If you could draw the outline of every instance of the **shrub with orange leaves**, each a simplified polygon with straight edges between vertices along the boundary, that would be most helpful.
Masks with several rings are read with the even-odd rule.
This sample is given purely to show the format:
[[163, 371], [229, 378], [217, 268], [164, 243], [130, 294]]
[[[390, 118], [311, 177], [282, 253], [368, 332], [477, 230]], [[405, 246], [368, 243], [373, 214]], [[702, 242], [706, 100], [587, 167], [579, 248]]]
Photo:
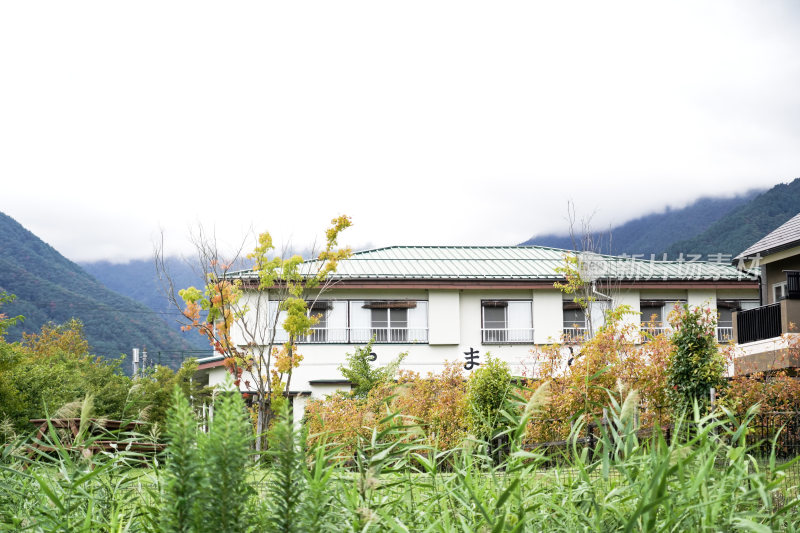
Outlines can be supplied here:
[[311, 445], [323, 440], [339, 443], [344, 447], [343, 455], [348, 456], [353, 454], [358, 437], [367, 438], [370, 432], [369, 423], [375, 420], [373, 413], [368, 413], [366, 400], [354, 398], [343, 392], [339, 392], [322, 399], [313, 399], [308, 402], [305, 408], [305, 418], [308, 435], [307, 442]]
[[463, 377], [461, 362], [447, 362], [443, 371], [437, 374], [429, 373], [424, 379], [415, 373], [407, 372], [401, 373], [392, 406], [402, 413], [412, 417], [421, 424], [431, 443], [436, 442], [440, 449], [451, 449], [460, 444], [466, 436], [468, 406], [467, 405], [467, 384]]
[[800, 411], [800, 380], [789, 376], [784, 370], [769, 375], [762, 372], [745, 376], [736, 376], [729, 381], [729, 387], [725, 399], [726, 406], [738, 414], [742, 414], [751, 406], [757, 403], [761, 405], [761, 412], [789, 412]]
[[[526, 439], [530, 443], [563, 440], [568, 435], [575, 416], [583, 416], [589, 419], [602, 417], [602, 410], [609, 402], [609, 394], [621, 404], [630, 390], [637, 390], [641, 399], [643, 425], [659, 420], [666, 421], [666, 364], [673, 345], [663, 334], [653, 337], [643, 344], [634, 343], [639, 334], [637, 325], [623, 319], [632, 311], [625, 306], [609, 312], [603, 327], [594, 336], [574, 351], [570, 364], [565, 364], [566, 350], [562, 344], [549, 345], [533, 352], [536, 371], [530, 375], [530, 381], [550, 380], [550, 401], [529, 424]], [[530, 397], [532, 390], [523, 393], [523, 397]]]
[[344, 455], [351, 453], [359, 437], [367, 439], [373, 429], [388, 411], [397, 412], [407, 418], [406, 423], [418, 423], [431, 444], [435, 444], [441, 449], [453, 448], [462, 442], [466, 435], [467, 420], [466, 384], [459, 363], [447, 363], [444, 370], [438, 374], [429, 373], [425, 378], [411, 371], [401, 371], [396, 382], [382, 384], [372, 389], [364, 400], [341, 392], [322, 399], [312, 400], [307, 404], [305, 417], [309, 435], [308, 440], [310, 445], [320, 439], [324, 431], [333, 433], [332, 440], [344, 446]]

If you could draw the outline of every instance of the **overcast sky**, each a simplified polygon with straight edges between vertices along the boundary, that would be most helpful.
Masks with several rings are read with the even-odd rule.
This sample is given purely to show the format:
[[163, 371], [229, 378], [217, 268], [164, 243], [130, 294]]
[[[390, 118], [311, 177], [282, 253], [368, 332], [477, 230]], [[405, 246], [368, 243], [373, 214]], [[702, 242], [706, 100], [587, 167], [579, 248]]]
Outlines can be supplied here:
[[186, 252], [188, 229], [199, 222], [214, 228], [223, 241], [236, 242], [251, 227], [303, 248], [319, 235], [332, 217], [348, 213], [355, 223], [345, 239], [352, 246], [404, 244], [516, 244], [537, 233], [565, 230], [567, 200], [573, 200], [581, 217], [594, 213], [593, 224], [603, 229], [645, 213], [683, 205], [702, 195], [729, 195], [800, 178], [800, 6], [799, 2], [442, 2], [438, 1], [204, 2], [2, 2], [0, 12], [0, 208], [72, 260], [148, 258], [161, 227], [166, 233], [168, 251]]

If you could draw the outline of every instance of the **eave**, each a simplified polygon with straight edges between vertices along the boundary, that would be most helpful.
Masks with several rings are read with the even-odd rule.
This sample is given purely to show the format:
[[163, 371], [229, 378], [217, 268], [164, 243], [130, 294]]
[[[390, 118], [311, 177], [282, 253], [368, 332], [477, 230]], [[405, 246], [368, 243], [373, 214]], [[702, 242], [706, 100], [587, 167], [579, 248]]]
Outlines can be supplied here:
[[[378, 289], [435, 290], [439, 289], [446, 290], [545, 290], [554, 289], [554, 282], [565, 281], [554, 279], [550, 280], [496, 279], [492, 280], [480, 279], [467, 280], [461, 279], [342, 279], [335, 281], [326, 288], [326, 292], [344, 289]], [[598, 281], [597, 288], [628, 289], [721, 289], [725, 288], [758, 289], [758, 281], [753, 279], [733, 280], [650, 280]], [[242, 289], [257, 289], [258, 283], [244, 283]]]

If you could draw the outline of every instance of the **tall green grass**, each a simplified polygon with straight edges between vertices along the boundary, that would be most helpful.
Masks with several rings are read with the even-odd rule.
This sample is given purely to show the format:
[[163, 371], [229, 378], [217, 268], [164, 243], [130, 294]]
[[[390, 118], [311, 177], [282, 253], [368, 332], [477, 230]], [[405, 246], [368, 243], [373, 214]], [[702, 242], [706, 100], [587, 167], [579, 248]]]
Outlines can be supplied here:
[[[609, 398], [608, 423], [601, 425], [595, 448], [590, 450], [577, 438], [585, 433], [584, 420], [574, 423], [569, 447], [555, 460], [551, 450], [526, 448], [523, 443], [524, 430], [548, 398], [544, 387], [525, 402], [513, 398], [505, 407], [503, 432], [488, 441], [505, 443], [500, 454], [484, 440], [468, 439], [455, 449], [442, 450], [430, 445], [423, 424], [388, 411], [369, 436], [359, 443], [353, 456], [342, 457], [333, 432], [309, 450], [302, 432], [283, 412], [269, 434], [270, 446], [266, 461], [255, 461], [250, 451], [252, 432], [239, 394], [222, 394], [208, 433], [201, 432], [186, 400], [176, 393], [166, 432], [169, 444], [164, 456], [154, 459], [109, 453], [86, 459], [71, 446], [60, 444], [56, 429], [46, 437], [57, 449], [25, 460], [25, 441], [3, 449], [0, 458], [0, 530], [61, 531], [191, 531], [362, 532], [685, 531], [796, 531], [800, 522], [796, 489], [785, 474], [797, 464], [776, 462], [774, 454], [760, 461], [747, 439], [755, 408], [740, 421], [725, 410], [703, 417], [697, 411], [678, 421], [671, 443], [657, 432], [645, 439], [638, 436], [635, 392], [620, 404]], [[149, 468], [137, 467], [135, 461], [148, 460]]]

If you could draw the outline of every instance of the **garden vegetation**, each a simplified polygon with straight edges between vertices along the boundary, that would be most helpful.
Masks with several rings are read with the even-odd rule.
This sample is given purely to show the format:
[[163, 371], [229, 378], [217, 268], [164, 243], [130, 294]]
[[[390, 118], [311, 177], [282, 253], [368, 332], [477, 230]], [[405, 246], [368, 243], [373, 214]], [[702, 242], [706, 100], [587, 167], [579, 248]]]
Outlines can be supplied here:
[[[559, 356], [558, 344], [531, 354], [530, 372], [515, 377], [501, 360], [489, 357], [467, 378], [458, 364], [448, 364], [442, 373], [423, 376], [408, 372], [378, 371], [353, 356], [347, 369], [369, 377], [355, 395], [341, 393], [308, 404], [305, 425], [295, 425], [285, 407], [275, 414], [267, 433], [268, 449], [256, 451], [254, 425], [243, 398], [232, 382], [216, 393], [214, 419], [200, 420], [190, 400], [199, 392], [190, 388], [189, 371], [128, 382], [113, 366], [86, 354], [77, 325], [52, 326], [18, 344], [0, 343], [0, 392], [9, 427], [0, 454], [0, 531], [131, 532], [277, 531], [281, 532], [370, 531], [475, 532], [584, 531], [793, 531], [799, 528], [796, 462], [784, 460], [775, 446], [752, 439], [759, 409], [797, 410], [796, 384], [787, 376], [720, 381], [719, 349], [705, 343], [714, 321], [702, 310], [681, 308], [672, 317], [676, 330], [694, 333], [636, 343], [624, 309], [618, 310], [567, 365]], [[115, 432], [116, 452], [97, 445], [111, 436], [90, 430], [99, 415], [139, 420], [149, 414], [164, 431], [127, 430]], [[51, 423], [41, 436], [24, 430], [24, 418], [41, 413], [54, 415], [60, 402], [73, 403], [81, 429], [73, 435]], [[23, 373], [45, 373], [50, 366], [58, 384], [32, 401], [18, 387]], [[699, 372], [720, 390], [715, 404], [688, 385]], [[141, 451], [143, 442], [166, 442], [163, 452]], [[51, 380], [37, 377], [42, 387]]]

